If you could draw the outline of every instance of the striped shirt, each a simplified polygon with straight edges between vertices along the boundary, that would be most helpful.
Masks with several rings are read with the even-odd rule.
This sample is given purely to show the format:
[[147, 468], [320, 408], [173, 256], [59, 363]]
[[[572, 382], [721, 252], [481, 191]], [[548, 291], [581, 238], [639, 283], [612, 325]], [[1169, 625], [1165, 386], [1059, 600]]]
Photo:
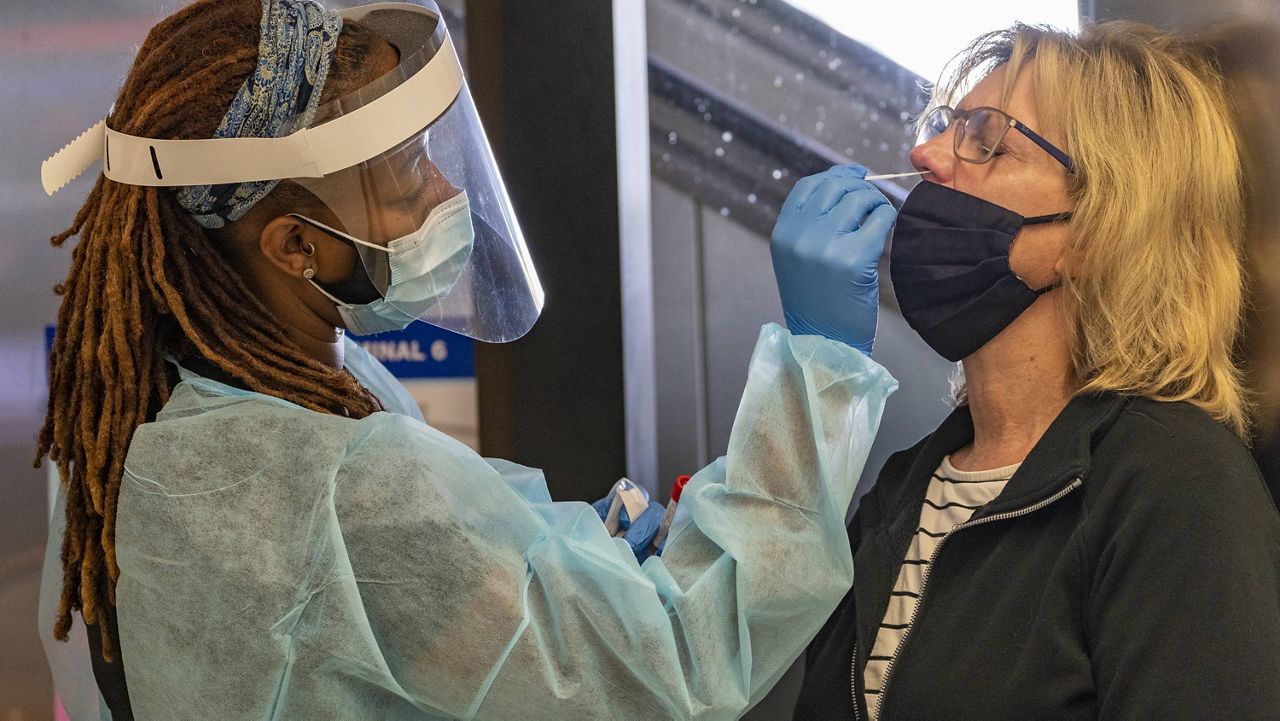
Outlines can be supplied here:
[[954, 527], [969, 520], [976, 511], [998, 496], [1020, 465], [978, 472], [963, 472], [952, 467], [949, 456], [944, 459], [931, 480], [922, 507], [917, 532], [908, 550], [890, 598], [890, 603], [876, 636], [864, 674], [865, 701], [872, 721], [879, 717], [879, 700], [887, 672], [913, 622], [913, 615], [927, 579], [930, 559], [942, 538]]

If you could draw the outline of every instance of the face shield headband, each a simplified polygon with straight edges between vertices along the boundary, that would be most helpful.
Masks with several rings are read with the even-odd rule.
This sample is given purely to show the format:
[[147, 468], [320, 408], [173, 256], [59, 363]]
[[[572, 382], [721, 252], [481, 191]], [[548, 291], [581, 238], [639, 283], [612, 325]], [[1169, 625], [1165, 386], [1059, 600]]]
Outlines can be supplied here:
[[[240, 91], [219, 132], [221, 137], [197, 140], [165, 140], [130, 136], [110, 129], [103, 119], [42, 165], [42, 184], [50, 196], [100, 160], [106, 178], [125, 184], [155, 187], [183, 187], [184, 205], [198, 215], [237, 218], [282, 179], [323, 177], [374, 158], [421, 132], [449, 109], [463, 89], [464, 77], [455, 47], [437, 12], [409, 3], [376, 3], [329, 15], [307, 0], [264, 0], [263, 45], [274, 48], [260, 59], [258, 70]], [[436, 31], [418, 42], [439, 46], [430, 61], [393, 90], [358, 108], [315, 127], [304, 127], [281, 137], [228, 137], [234, 134], [290, 130], [311, 121], [332, 54], [326, 45], [335, 44], [341, 19], [359, 20], [375, 12], [392, 9], [418, 14], [433, 23]], [[268, 83], [257, 82], [260, 73], [281, 71], [289, 77]], [[256, 109], [281, 101], [266, 118], [250, 120]]]

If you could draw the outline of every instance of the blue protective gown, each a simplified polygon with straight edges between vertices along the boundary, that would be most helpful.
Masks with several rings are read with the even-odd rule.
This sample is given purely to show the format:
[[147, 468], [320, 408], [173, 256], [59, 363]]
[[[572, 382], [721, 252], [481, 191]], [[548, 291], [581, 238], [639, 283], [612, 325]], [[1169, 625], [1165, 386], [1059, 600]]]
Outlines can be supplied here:
[[116, 544], [121, 573], [116, 592], [120, 639], [133, 709], [139, 718], [296, 719], [414, 719], [459, 718], [578, 719], [734, 719], [764, 695], [801, 651], [852, 584], [852, 566], [843, 519], [894, 381], [882, 367], [842, 344], [766, 325], [759, 339], [726, 456], [699, 473], [681, 496], [682, 512], [662, 556], [638, 565], [626, 543], [609, 537], [590, 505], [552, 502], [540, 471], [485, 458], [423, 423], [408, 395], [375, 360], [349, 343], [347, 367], [394, 411], [354, 420], [309, 411], [279, 399], [230, 387], [186, 372], [156, 421], [139, 427], [130, 447], [119, 501]]

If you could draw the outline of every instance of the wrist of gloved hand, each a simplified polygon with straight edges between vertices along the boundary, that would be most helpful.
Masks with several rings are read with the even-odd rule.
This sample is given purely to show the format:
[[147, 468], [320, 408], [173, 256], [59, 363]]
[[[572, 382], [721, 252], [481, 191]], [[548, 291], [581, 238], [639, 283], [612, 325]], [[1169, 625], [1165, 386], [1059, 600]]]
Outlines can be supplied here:
[[862, 287], [854, 283], [853, 294], [847, 301], [852, 305], [861, 306], [861, 311], [856, 313], [865, 319], [865, 325], [859, 327], [857, 333], [850, 333], [844, 329], [825, 326], [819, 320], [810, 318], [784, 308], [784, 318], [787, 329], [794, 335], [817, 335], [847, 345], [870, 357], [873, 353], [878, 318], [879, 296], [879, 282], [873, 282]]

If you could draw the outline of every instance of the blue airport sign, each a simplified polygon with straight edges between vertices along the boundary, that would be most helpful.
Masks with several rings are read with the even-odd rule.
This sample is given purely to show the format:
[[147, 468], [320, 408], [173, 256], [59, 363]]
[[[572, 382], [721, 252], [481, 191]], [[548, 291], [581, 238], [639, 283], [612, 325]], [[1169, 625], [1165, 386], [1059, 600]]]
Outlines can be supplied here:
[[475, 340], [420, 322], [414, 322], [406, 330], [359, 337], [352, 335], [352, 339], [386, 366], [398, 379], [446, 378], [475, 378]]

